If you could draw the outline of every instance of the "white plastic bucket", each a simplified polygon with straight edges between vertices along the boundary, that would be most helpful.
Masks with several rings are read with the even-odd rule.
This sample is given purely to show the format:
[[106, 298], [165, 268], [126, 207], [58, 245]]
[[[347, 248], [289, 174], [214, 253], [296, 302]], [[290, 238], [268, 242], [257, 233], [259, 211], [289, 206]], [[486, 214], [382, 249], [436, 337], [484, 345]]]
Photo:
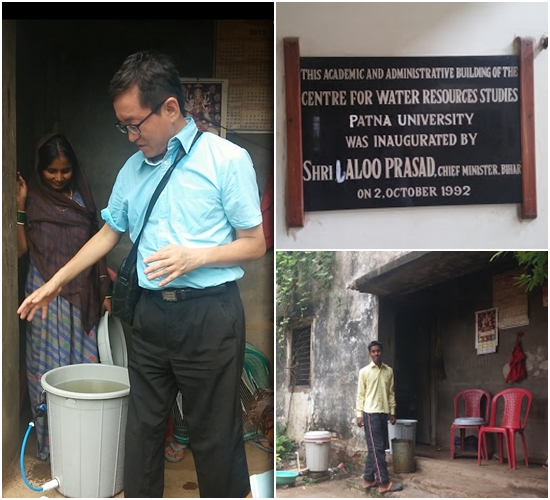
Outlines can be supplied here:
[[388, 433], [390, 449], [390, 454], [394, 455], [393, 454], [392, 443], [392, 439], [396, 439], [409, 440], [413, 442], [413, 448], [416, 441], [416, 432], [417, 420], [407, 419], [397, 419], [393, 426], [388, 419]]
[[318, 472], [327, 471], [329, 467], [329, 457], [330, 451], [331, 433], [328, 431], [311, 431], [305, 433], [304, 437], [306, 458], [307, 468], [312, 472]]
[[127, 369], [119, 366], [91, 363], [64, 366], [50, 370], [43, 375], [41, 382], [47, 396], [47, 409], [50, 443], [50, 457], [52, 478], [58, 478], [60, 484], [57, 489], [63, 496], [79, 498], [100, 498], [113, 497], [123, 489], [123, 475], [125, 432], [130, 387]]

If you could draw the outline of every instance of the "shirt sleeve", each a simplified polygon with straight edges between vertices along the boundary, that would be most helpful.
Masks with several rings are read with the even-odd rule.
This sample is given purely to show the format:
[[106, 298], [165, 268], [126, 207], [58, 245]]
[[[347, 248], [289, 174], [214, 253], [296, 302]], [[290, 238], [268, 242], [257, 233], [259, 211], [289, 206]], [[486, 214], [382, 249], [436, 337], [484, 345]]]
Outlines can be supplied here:
[[239, 229], [247, 229], [258, 226], [262, 221], [262, 216], [260, 208], [259, 192], [252, 161], [247, 151], [240, 147], [235, 149], [230, 159], [224, 178], [222, 193], [222, 203], [227, 217], [232, 227]]
[[394, 385], [394, 378], [393, 369], [390, 376], [389, 388], [388, 401], [389, 405], [390, 415], [395, 415], [396, 409], [396, 403]]
[[363, 413], [366, 391], [366, 378], [365, 374], [362, 369], [359, 374], [358, 386], [357, 391], [356, 403], [355, 407], [356, 417], [361, 417]]
[[101, 210], [101, 215], [105, 222], [114, 230], [120, 233], [125, 233], [129, 226], [128, 219], [128, 199], [125, 193], [126, 193], [123, 169], [119, 172], [109, 199], [107, 207]]

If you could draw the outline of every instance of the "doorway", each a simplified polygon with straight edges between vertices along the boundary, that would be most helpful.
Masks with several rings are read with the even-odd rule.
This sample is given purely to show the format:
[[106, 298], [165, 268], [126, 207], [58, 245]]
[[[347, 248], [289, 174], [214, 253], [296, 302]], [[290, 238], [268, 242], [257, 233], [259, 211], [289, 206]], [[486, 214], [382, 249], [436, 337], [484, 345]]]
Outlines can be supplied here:
[[[438, 337], [437, 326], [437, 318], [428, 301], [417, 293], [405, 298], [395, 299], [381, 298], [380, 319], [382, 324], [394, 323], [394, 340], [387, 339], [394, 347], [394, 367], [396, 401], [397, 405], [396, 418], [417, 420], [416, 443], [436, 445], [435, 420], [437, 400], [435, 394], [436, 386], [435, 382], [438, 375], [437, 348]], [[382, 316], [393, 316], [392, 322]]]

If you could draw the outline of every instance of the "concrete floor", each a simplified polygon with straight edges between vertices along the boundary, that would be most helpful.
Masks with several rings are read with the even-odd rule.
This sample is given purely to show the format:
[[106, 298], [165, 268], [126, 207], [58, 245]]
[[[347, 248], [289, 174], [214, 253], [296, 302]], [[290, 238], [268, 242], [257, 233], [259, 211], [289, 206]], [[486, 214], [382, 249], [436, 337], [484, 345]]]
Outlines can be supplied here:
[[[165, 461], [165, 479], [164, 498], [180, 498], [184, 497], [199, 498], [199, 491], [193, 458], [191, 450], [187, 450], [184, 459], [178, 463], [172, 463]], [[51, 490], [44, 492], [34, 492], [26, 486], [20, 474], [18, 457], [11, 465], [2, 482], [2, 497], [7, 498], [65, 498], [56, 490]], [[31, 431], [27, 443], [24, 462], [27, 478], [32, 485], [38, 486], [51, 479], [51, 473], [49, 461], [43, 462], [36, 457], [36, 441], [35, 432]], [[261, 473], [274, 468], [274, 454], [263, 451], [247, 441], [246, 448], [247, 459], [250, 475]], [[25, 414], [21, 419], [21, 443], [29, 421]], [[114, 498], [124, 498], [124, 492], [122, 491]]]
[[[380, 495], [375, 488], [366, 491], [362, 487], [361, 475], [353, 476], [337, 473], [328, 481], [312, 484], [301, 476], [294, 487], [276, 487], [276, 498], [345, 498], [374, 497], [419, 498], [548, 498], [548, 471], [539, 464], [531, 464], [526, 468], [524, 462], [518, 461], [517, 470], [510, 470], [506, 464], [501, 464], [495, 459], [484, 461], [478, 467], [476, 453], [465, 453], [451, 461], [448, 450], [436, 451], [434, 447], [417, 446], [417, 453], [415, 460], [416, 470], [412, 473], [395, 474], [391, 461], [391, 456], [387, 453], [388, 469], [391, 481], [403, 483], [403, 491]], [[426, 456], [418, 456], [419, 452]]]

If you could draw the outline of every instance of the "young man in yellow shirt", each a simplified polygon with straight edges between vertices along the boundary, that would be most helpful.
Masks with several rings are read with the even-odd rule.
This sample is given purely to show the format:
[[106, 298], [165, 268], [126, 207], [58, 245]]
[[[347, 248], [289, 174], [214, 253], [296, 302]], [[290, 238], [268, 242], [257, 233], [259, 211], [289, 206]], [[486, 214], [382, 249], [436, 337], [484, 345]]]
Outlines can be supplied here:
[[360, 370], [357, 393], [356, 406], [357, 425], [364, 428], [368, 451], [363, 478], [363, 488], [370, 488], [379, 484], [378, 492], [383, 493], [401, 490], [402, 484], [390, 482], [385, 457], [385, 440], [388, 418], [391, 424], [395, 424], [395, 411], [396, 407], [394, 387], [394, 376], [392, 368], [382, 362], [382, 343], [373, 340], [368, 347], [372, 362]]

